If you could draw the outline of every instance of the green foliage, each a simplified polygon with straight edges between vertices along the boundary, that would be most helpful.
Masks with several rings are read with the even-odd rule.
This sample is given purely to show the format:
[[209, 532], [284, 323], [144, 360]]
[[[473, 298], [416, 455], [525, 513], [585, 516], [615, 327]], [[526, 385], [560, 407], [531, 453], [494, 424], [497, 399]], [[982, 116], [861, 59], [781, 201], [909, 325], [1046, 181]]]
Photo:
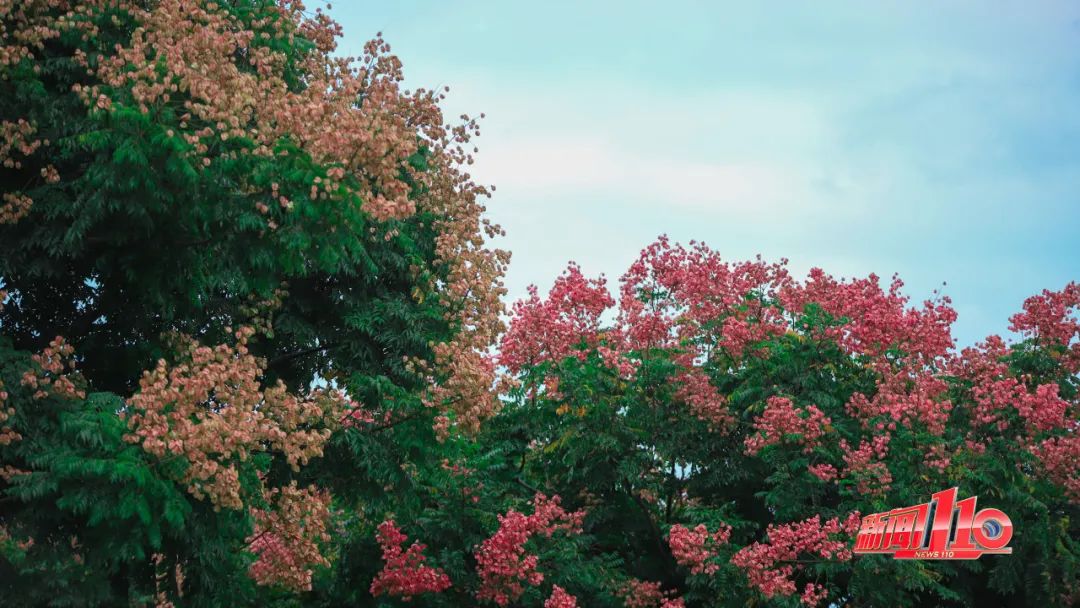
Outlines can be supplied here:
[[[363, 514], [388, 505], [387, 488], [400, 487], [402, 510], [431, 505], [411, 471], [437, 469], [432, 410], [418, 397], [428, 383], [404, 361], [432, 361], [431, 344], [449, 341], [456, 331], [440, 294], [450, 269], [437, 251], [442, 216], [422, 210], [404, 219], [373, 221], [353, 187], [364, 177], [345, 175], [332, 196], [312, 196], [312, 187], [326, 179], [335, 166], [315, 159], [295, 137], [281, 136], [269, 154], [252, 154], [255, 142], [239, 137], [223, 140], [201, 155], [179, 133], [198, 127], [184, 111], [185, 92], [144, 112], [129, 89], [114, 87], [109, 112], [87, 105], [74, 89], [99, 84], [75, 58], [84, 53], [92, 69], [130, 39], [137, 24], [131, 7], [120, 4], [91, 10], [92, 34], [68, 28], [23, 60], [0, 67], [0, 121], [27, 120], [48, 145], [16, 168], [0, 169], [0, 193], [24, 192], [34, 200], [28, 215], [14, 223], [0, 223], [0, 289], [9, 295], [0, 305], [0, 372], [15, 415], [7, 422], [22, 438], [0, 448], [0, 464], [15, 473], [0, 478], [0, 528], [4, 533], [0, 567], [0, 595], [6, 605], [110, 605], [152, 602], [161, 587], [180, 605], [229, 606], [281, 601], [292, 596], [281, 589], [257, 588], [246, 573], [253, 557], [246, 549], [253, 522], [246, 511], [215, 510], [177, 482], [188, 465], [182, 456], [157, 460], [126, 439], [125, 402], [158, 359], [175, 359], [178, 337], [189, 337], [209, 345], [231, 342], [236, 327], [274, 322], [250, 347], [267, 362], [264, 385], [282, 381], [296, 392], [327, 383], [344, 390], [367, 409], [388, 413], [396, 422], [366, 435], [355, 430], [336, 433], [324, 457], [299, 472], [265, 453], [242, 466], [244, 491], [257, 499], [260, 473], [275, 483], [316, 484], [333, 492], [345, 534], [328, 552], [339, 557], [334, 573], [352, 594], [367, 595], [348, 574], [357, 558], [370, 580], [372, 524]], [[61, 334], [76, 350], [76, 364], [86, 398], [36, 397], [20, 380], [33, 366], [28, 358]], [[256, 40], [285, 55], [280, 72], [291, 90], [302, 91], [311, 79], [307, 62], [317, 43], [300, 31]], [[241, 26], [267, 32], [282, 15], [275, 1], [222, 2]], [[422, 145], [406, 164], [428, 171], [430, 151]], [[259, 210], [271, 191], [292, 203]], [[54, 166], [60, 179], [52, 184], [41, 177], [47, 166]], [[182, 565], [183, 585], [178, 592], [173, 569]], [[244, 57], [236, 63], [252, 72]]]

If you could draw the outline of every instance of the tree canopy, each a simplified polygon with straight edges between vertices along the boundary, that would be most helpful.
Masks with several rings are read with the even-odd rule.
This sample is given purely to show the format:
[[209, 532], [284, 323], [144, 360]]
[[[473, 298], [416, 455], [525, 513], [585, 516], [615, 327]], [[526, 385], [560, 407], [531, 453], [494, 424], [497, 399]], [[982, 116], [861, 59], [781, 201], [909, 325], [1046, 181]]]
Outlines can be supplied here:
[[[449, 125], [439, 109], [444, 91], [404, 90], [402, 65], [379, 36], [355, 59], [337, 54], [338, 24], [295, 0], [29, 1], [0, 4], [0, 597], [12, 606], [469, 606], [677, 608], [681, 606], [1068, 606], [1080, 602], [1080, 284], [1032, 296], [1010, 321], [1016, 340], [995, 337], [958, 349], [950, 332], [957, 315], [944, 295], [913, 305], [898, 279], [837, 279], [817, 269], [797, 279], [784, 262], [728, 261], [703, 243], [652, 242], [621, 278], [616, 291], [572, 263], [545, 296], [536, 288], [506, 311], [502, 276], [510, 255], [488, 244], [502, 231], [483, 217], [488, 190], [469, 175], [478, 123], [468, 115]], [[1014, 523], [1013, 553], [965, 561], [903, 560], [851, 553], [860, 516], [927, 501], [932, 493], [954, 487], [1007, 513]]]

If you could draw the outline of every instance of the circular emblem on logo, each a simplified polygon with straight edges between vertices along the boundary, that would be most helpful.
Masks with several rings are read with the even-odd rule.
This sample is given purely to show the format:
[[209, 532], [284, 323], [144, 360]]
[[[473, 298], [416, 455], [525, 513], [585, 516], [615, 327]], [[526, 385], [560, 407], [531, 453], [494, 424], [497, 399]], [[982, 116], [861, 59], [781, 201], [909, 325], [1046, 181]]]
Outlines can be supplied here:
[[997, 538], [1002, 532], [1002, 527], [1000, 523], [995, 520], [988, 520], [982, 524], [982, 529], [985, 535], [989, 538]]

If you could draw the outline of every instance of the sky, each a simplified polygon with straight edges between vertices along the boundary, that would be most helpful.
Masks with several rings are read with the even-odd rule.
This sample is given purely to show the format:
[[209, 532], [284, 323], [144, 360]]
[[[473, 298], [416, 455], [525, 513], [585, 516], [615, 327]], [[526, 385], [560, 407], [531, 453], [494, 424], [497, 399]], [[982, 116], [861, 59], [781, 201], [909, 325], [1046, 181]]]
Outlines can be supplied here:
[[641, 249], [664, 233], [675, 241], [702, 240], [729, 260], [787, 258], [796, 277], [817, 266], [836, 276], [900, 275], [912, 300], [922, 301], [936, 289], [951, 297], [959, 316], [953, 332], [961, 346], [1007, 331], [1008, 320], [1027, 296], [1080, 279], [1080, 3], [1047, 1], [835, 2], [469, 2], [403, 0], [337, 3], [330, 12], [345, 29], [339, 53], [358, 55], [363, 42], [380, 30], [405, 65], [406, 86], [450, 86], [446, 115], [485, 113], [473, 176], [497, 187], [488, 215], [509, 233], [495, 244], [514, 252], [507, 279], [511, 299], [522, 297], [530, 283], [544, 291], [572, 259], [589, 275], [606, 274], [612, 287]]

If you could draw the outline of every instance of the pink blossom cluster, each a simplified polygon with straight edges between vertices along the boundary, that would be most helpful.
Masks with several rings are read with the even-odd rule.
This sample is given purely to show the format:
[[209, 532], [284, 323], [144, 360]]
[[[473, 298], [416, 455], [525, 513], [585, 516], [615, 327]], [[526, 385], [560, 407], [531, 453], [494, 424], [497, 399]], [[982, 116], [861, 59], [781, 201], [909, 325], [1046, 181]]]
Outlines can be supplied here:
[[[587, 281], [575, 264], [558, 280], [546, 300], [535, 289], [515, 307], [499, 360], [513, 374], [519, 374], [538, 364], [572, 355], [584, 359], [589, 348], [599, 353], [607, 365], [628, 378], [651, 349], [665, 349], [674, 354], [676, 397], [696, 416], [720, 431], [729, 430], [734, 419], [724, 399], [711, 384], [702, 364], [722, 355], [734, 362], [763, 354], [759, 347], [763, 341], [794, 331], [794, 319], [815, 304], [831, 316], [832, 322], [821, 337], [832, 339], [853, 356], [861, 357], [880, 375], [879, 390], [869, 396], [856, 394], [848, 409], [871, 426], [883, 420], [892, 425], [920, 423], [940, 434], [953, 406], [944, 396], [946, 385], [932, 372], [944, 362], [953, 343], [949, 327], [956, 316], [946, 297], [925, 302], [921, 308], [910, 307], [898, 278], [884, 291], [877, 276], [841, 282], [815, 268], [804, 284], [791, 279], [784, 261], [773, 265], [759, 259], [738, 263], [726, 262], [704, 244], [691, 242], [689, 249], [662, 237], [644, 249], [621, 279], [618, 317], [612, 329], [601, 329], [600, 317], [611, 302], [602, 281]], [[546, 378], [548, 389], [557, 397], [557, 377]], [[805, 412], [818, 421], [817, 407]]]
[[1080, 433], [1080, 425], [1076, 425], [1068, 435], [1048, 438], [1031, 447], [1031, 451], [1039, 460], [1041, 466], [1050, 480], [1062, 487], [1071, 501], [1075, 503], [1080, 503]]
[[675, 399], [684, 403], [692, 415], [709, 424], [711, 429], [724, 431], [729, 430], [735, 423], [735, 417], [727, 407], [726, 399], [711, 383], [706, 373], [699, 368], [689, 365], [676, 375], [675, 381], [678, 387], [675, 393]]
[[[22, 118], [15, 121], [0, 121], [0, 165], [9, 169], [23, 169], [23, 159], [31, 157], [41, 146], [47, 146], [49, 142], [35, 136], [36, 126]], [[27, 215], [33, 203], [32, 198], [21, 192], [5, 192], [0, 203], [0, 224], [14, 224]], [[55, 167], [50, 164], [41, 169], [41, 176], [46, 183], [53, 183], [59, 179]], [[3, 65], [3, 56], [10, 47], [0, 47], [0, 65]]]
[[764, 411], [753, 423], [754, 432], [745, 439], [746, 453], [750, 455], [756, 455], [765, 447], [779, 444], [787, 440], [787, 435], [797, 435], [795, 442], [801, 445], [805, 453], [810, 453], [818, 445], [832, 421], [819, 409], [812, 404], [802, 408], [797, 408], [789, 398], [777, 396], [768, 397]]
[[828, 590], [825, 586], [811, 582], [806, 584], [803, 592], [800, 597], [801, 604], [808, 606], [818, 606], [828, 597]]
[[925, 302], [921, 310], [908, 307], [908, 298], [899, 293], [904, 283], [894, 276], [887, 293], [879, 285], [879, 277], [872, 274], [866, 278], [840, 282], [817, 267], [813, 268], [805, 285], [789, 284], [780, 297], [786, 309], [793, 312], [802, 312], [809, 303], [818, 305], [835, 320], [842, 323], [827, 330], [826, 334], [852, 354], [882, 357], [889, 349], [898, 349], [919, 361], [927, 363], [944, 357], [954, 344], [950, 329], [957, 316], [947, 297]]
[[1035, 428], [1043, 431], [1064, 428], [1066, 423], [1066, 414], [1070, 404], [1059, 396], [1059, 385], [1055, 383], [1045, 383], [1037, 386], [1034, 393], [1029, 393], [1025, 390], [1021, 398], [1015, 402], [1015, 407], [1022, 418]]
[[35, 390], [34, 399], [41, 399], [53, 395], [67, 399], [83, 399], [86, 395], [85, 391], [76, 386], [76, 380], [81, 380], [75, 372], [74, 347], [65, 341], [63, 337], [57, 336], [39, 353], [32, 356], [34, 368], [24, 373], [21, 384]]
[[[785, 330], [782, 311], [769, 301], [775, 299], [780, 287], [791, 281], [783, 263], [769, 265], [760, 259], [737, 263], [726, 262], [715, 252], [702, 243], [691, 242], [691, 249], [672, 244], [663, 236], [645, 249], [622, 277], [619, 320], [631, 349], [643, 350], [676, 346], [679, 338], [696, 333], [708, 333], [716, 347], [737, 358], [745, 354], [750, 346]], [[715, 327], [720, 320], [719, 329], [705, 329]]]
[[[533, 290], [529, 299], [517, 306], [504, 347], [510, 347], [504, 362], [513, 374], [528, 373], [531, 365], [567, 356], [586, 357], [591, 349], [623, 377], [632, 378], [638, 364], [661, 348], [675, 367], [670, 379], [675, 401], [715, 430], [725, 433], [735, 426], [735, 417], [710, 374], [766, 354], [762, 342], [785, 334], [798, 341], [828, 339], [876, 377], [874, 388], [852, 394], [844, 409], [872, 435], [853, 445], [840, 441], [844, 463], [815, 463], [807, 471], [822, 481], [851, 480], [859, 493], [878, 496], [888, 491], [893, 479], [885, 461], [890, 435], [902, 428], [913, 428], [941, 438], [924, 447], [927, 465], [939, 471], [947, 470], [957, 453], [945, 440], [946, 426], [958, 416], [972, 421], [961, 449], [976, 454], [984, 453], [989, 443], [1009, 429], [1036, 453], [1050, 457], [1041, 469], [1058, 483], [1068, 482], [1054, 456], [1059, 450], [1052, 441], [1045, 450], [1036, 449], [1049, 435], [1062, 432], [1075, 416], [1076, 403], [1068, 401], [1057, 384], [1011, 373], [1006, 361], [1012, 350], [996, 335], [956, 356], [950, 327], [957, 317], [948, 299], [937, 295], [915, 307], [901, 292], [902, 282], [895, 277], [886, 287], [875, 274], [862, 279], [839, 280], [815, 268], [804, 282], [791, 279], [784, 264], [766, 264], [759, 259], [741, 263], [725, 262], [704, 244], [674, 245], [664, 237], [644, 249], [621, 279], [618, 314], [614, 327], [601, 329], [600, 317], [611, 303], [601, 281], [589, 281], [572, 265], [545, 301]], [[1080, 285], [1073, 282], [1058, 292], [1048, 291], [1028, 299], [1011, 325], [1071, 371], [1080, 370]], [[790, 439], [809, 453], [824, 440], [831, 421], [817, 406], [796, 407], [791, 402], [769, 402], [744, 444], [749, 455], [767, 447]], [[795, 322], [814, 308], [825, 314], [827, 324], [808, 331]], [[550, 397], [559, 398], [557, 374], [544, 378]]]
[[577, 601], [575, 597], [567, 592], [558, 585], [554, 585], [552, 593], [545, 602], [543, 608], [577, 608]]
[[949, 386], [943, 379], [924, 370], [893, 370], [882, 367], [877, 384], [877, 390], [872, 399], [859, 392], [853, 394], [847, 405], [848, 412], [863, 422], [864, 427], [876, 426], [878, 430], [895, 430], [899, 424], [909, 426], [919, 422], [930, 432], [938, 436], [943, 435], [953, 406], [945, 396]]
[[330, 494], [312, 486], [300, 488], [293, 482], [287, 486], [272, 489], [265, 492], [270, 509], [251, 509], [255, 525], [254, 533], [248, 540], [248, 550], [257, 556], [248, 573], [259, 585], [278, 585], [294, 590], [302, 591], [311, 589], [312, 566], [329, 566], [329, 561], [321, 554], [320, 545], [330, 540], [327, 528], [330, 517]]
[[[481, 422], [498, 411], [499, 404], [491, 387], [496, 383], [495, 362], [492, 356], [479, 352], [480, 342], [469, 345], [464, 342], [455, 341], [434, 345], [435, 364], [419, 362], [417, 368], [432, 370], [434, 365], [439, 370], [426, 376], [430, 386], [428, 394], [424, 396], [424, 404], [444, 413], [437, 416], [434, 426], [438, 439], [443, 440], [449, 435], [451, 423], [466, 432], [476, 432], [480, 427]], [[453, 421], [447, 413], [450, 409], [454, 414]], [[460, 335], [467, 335], [467, 330]]]
[[320, 455], [331, 430], [328, 423], [338, 420], [345, 401], [337, 392], [317, 392], [304, 399], [292, 395], [281, 382], [264, 389], [260, 383], [264, 363], [248, 352], [247, 343], [253, 332], [249, 327], [236, 331], [237, 346], [219, 345], [216, 349], [189, 343], [185, 360], [171, 367], [162, 359], [154, 370], [144, 372], [139, 391], [127, 401], [128, 441], [139, 444], [149, 453], [159, 457], [180, 456], [189, 462], [182, 480], [196, 498], [208, 498], [214, 506], [238, 509], [243, 506], [237, 463], [246, 459], [251, 453], [271, 449], [280, 452], [294, 469]]
[[842, 456], [845, 464], [841, 477], [855, 482], [858, 493], [871, 496], [877, 496], [884, 495], [889, 489], [892, 482], [891, 472], [884, 460], [888, 453], [888, 445], [892, 436], [888, 434], [882, 434], [873, 437], [869, 442], [861, 439], [858, 448], [852, 449], [846, 441], [841, 438], [840, 447], [846, 453]]
[[[3, 382], [0, 380], [0, 426], [0, 446], [4, 446], [21, 439], [21, 435], [8, 425], [3, 425], [8, 419], [16, 413], [14, 409], [5, 405], [8, 395], [4, 388]], [[3, 296], [0, 296], [1, 301]]]
[[[609, 368], [616, 371], [620, 377], [628, 379], [633, 377], [640, 365], [640, 360], [629, 357], [619, 348], [612, 348], [602, 343], [595, 349], [604, 365]], [[622, 336], [617, 327], [606, 332], [603, 336], [610, 341], [621, 340]]]
[[691, 575], [713, 575], [721, 566], [709, 560], [716, 556], [716, 548], [727, 543], [730, 537], [731, 527], [723, 524], [714, 532], [710, 533], [704, 524], [699, 524], [691, 529], [676, 523], [671, 527], [668, 537], [669, 547], [677, 563], [682, 566], [690, 568]]
[[[680, 345], [680, 339], [707, 332], [711, 346], [682, 346], [676, 361], [680, 369], [675, 378], [678, 387], [676, 396], [694, 415], [719, 430], [729, 430], [734, 418], [700, 366], [709, 349], [722, 349], [741, 357], [749, 346], [784, 331], [782, 314], [778, 307], [765, 304], [763, 297], [749, 297], [755, 292], [776, 294], [778, 285], [789, 280], [783, 267], [758, 261], [730, 265], [701, 243], [689, 250], [670, 244], [664, 237], [642, 252], [642, 256], [623, 277], [617, 326], [603, 331], [600, 325], [601, 314], [614, 303], [602, 280], [587, 280], [573, 263], [556, 282], [546, 300], [532, 287], [528, 298], [514, 305], [514, 314], [503, 342], [499, 363], [515, 374], [541, 363], [560, 360], [571, 355], [584, 359], [588, 350], [595, 350], [607, 366], [630, 378], [638, 365], [635, 353]], [[557, 378], [546, 378], [548, 391], [557, 397]], [[719, 326], [715, 322], [718, 317], [727, 319]]]
[[974, 404], [972, 412], [974, 426], [991, 426], [1001, 432], [1010, 426], [1004, 415], [1006, 411], [1015, 410], [1033, 432], [1064, 428], [1070, 404], [1059, 396], [1059, 386], [1054, 383], [1047, 383], [1036, 386], [1033, 393], [1028, 390], [1029, 378], [1012, 376], [1003, 360], [1009, 351], [999, 337], [991, 336], [987, 341], [972, 348], [967, 348], [951, 363], [950, 372], [971, 382], [971, 394]]
[[1067, 369], [1074, 373], [1080, 371], [1080, 294], [1080, 283], [1071, 282], [1059, 291], [1044, 290], [1041, 294], [1027, 298], [1023, 305], [1023, 311], [1012, 316], [1010, 329], [1037, 340], [1041, 344], [1061, 347], [1065, 349]]
[[499, 528], [494, 535], [481, 543], [476, 553], [481, 584], [476, 598], [505, 606], [514, 601], [524, 592], [524, 585], [538, 586], [544, 579], [543, 573], [538, 570], [538, 556], [526, 552], [525, 543], [536, 535], [550, 536], [555, 532], [561, 530], [571, 534], [580, 533], [584, 511], [566, 512], [559, 504], [561, 499], [557, 496], [547, 497], [539, 493], [533, 498], [534, 514], [526, 515], [512, 509], [499, 517]]
[[1043, 431], [1064, 428], [1066, 413], [1069, 407], [1068, 403], [1059, 397], [1059, 386], [1055, 383], [1042, 384], [1037, 386], [1034, 393], [1029, 393], [1017, 382], [1012, 385], [1016, 392], [1012, 403], [1021, 417], [1035, 429]]
[[[283, 68], [290, 60], [268, 40], [269, 32], [258, 35], [222, 6], [190, 0], [167, 0], [142, 10], [132, 10], [140, 25], [125, 44], [102, 58], [93, 73], [100, 83], [78, 89], [87, 104], [108, 111], [123, 103], [144, 113], [174, 102], [182, 109], [184, 121], [176, 136], [186, 141], [200, 166], [211, 165], [216, 143], [241, 138], [255, 143], [254, 154], [269, 155], [281, 137], [293, 137], [316, 161], [337, 169], [312, 182], [310, 199], [341, 199], [355, 191], [369, 214], [380, 220], [406, 217], [415, 211], [407, 180], [399, 173], [410, 169], [405, 161], [419, 146], [417, 127], [434, 141], [446, 138], [434, 93], [421, 90], [407, 96], [400, 89], [400, 63], [381, 39], [366, 45], [363, 70], [330, 55], [340, 29], [319, 10], [311, 18], [298, 2], [283, 8], [273, 36], [284, 37], [303, 32], [321, 42], [316, 52], [305, 54], [305, 75], [316, 81], [302, 89], [289, 88]], [[361, 106], [353, 101], [360, 95], [368, 102]], [[343, 181], [345, 172], [360, 179]]]
[[952, 457], [947, 448], [944, 444], [934, 444], [925, 449], [923, 462], [926, 467], [933, 469], [940, 473], [944, 473], [951, 463]]
[[29, 196], [20, 192], [5, 192], [0, 199], [0, 224], [14, 224], [24, 217], [29, 213], [33, 203], [33, 199]]
[[825, 482], [830, 482], [836, 479], [839, 474], [835, 466], [827, 463], [820, 463], [816, 464], [808, 465], [808, 471], [817, 478]]
[[398, 597], [406, 601], [425, 593], [440, 593], [451, 586], [451, 581], [443, 570], [426, 565], [425, 545], [415, 542], [403, 551], [402, 545], [409, 539], [398, 528], [393, 519], [382, 522], [378, 527], [376, 537], [379, 544], [382, 549], [384, 565], [371, 584], [370, 591], [374, 596], [386, 595]]
[[0, 28], [0, 69], [6, 69], [25, 59], [31, 58], [45, 46], [46, 42], [59, 36], [63, 31], [80, 24], [83, 34], [95, 31], [96, 25], [83, 23], [79, 18], [88, 11], [79, 5], [93, 3], [74, 3], [64, 0], [36, 0], [38, 1], [13, 3], [4, 6], [3, 17], [3, 24]]
[[664, 591], [660, 583], [631, 578], [618, 588], [617, 593], [623, 600], [625, 608], [683, 608], [685, 604], [683, 598], [675, 598], [673, 590]]
[[583, 359], [586, 353], [578, 347], [594, 348], [600, 344], [600, 316], [615, 302], [607, 291], [603, 277], [595, 280], [586, 279], [576, 264], [571, 264], [563, 275], [557, 278], [547, 298], [542, 301], [535, 286], [529, 287], [529, 297], [513, 305], [513, 320], [501, 343], [499, 363], [515, 373], [532, 366], [547, 362], [557, 363], [571, 354]]
[[[1029, 377], [1013, 377], [1004, 361], [1010, 350], [998, 336], [991, 336], [986, 342], [965, 350], [951, 363], [951, 373], [970, 382], [973, 405], [971, 409], [972, 427], [965, 439], [967, 449], [977, 454], [985, 452], [988, 439], [1004, 436], [1010, 425], [1007, 413], [1014, 411], [1024, 423], [1013, 430], [1013, 435], [1026, 445], [1039, 461], [1042, 472], [1052, 481], [1063, 487], [1072, 500], [1080, 500], [1080, 475], [1076, 474], [1076, 463], [1080, 458], [1080, 442], [1074, 442], [1075, 426], [1075, 406], [1061, 397], [1059, 384], [1053, 383], [1040, 384], [1029, 390], [1033, 383]], [[1025, 312], [1013, 317], [1013, 322], [1032, 335], [1061, 340], [1069, 338], [1068, 319], [1063, 320], [1067, 310], [1063, 295], [1059, 295], [1048, 291], [1025, 302]], [[1046, 437], [1047, 432], [1065, 431], [1065, 436]], [[1062, 361], [1068, 364], [1067, 357], [1072, 356], [1065, 352]]]
[[[988, 440], [1002, 436], [1011, 428], [1007, 413], [1015, 412], [1023, 422], [1013, 433], [1038, 460], [1042, 472], [1048, 479], [1062, 487], [1070, 500], [1080, 501], [1080, 475], [1076, 463], [1080, 461], [1080, 441], [1075, 440], [1076, 428], [1075, 419], [1076, 405], [1060, 397], [1060, 385], [1053, 383], [1038, 384], [1030, 391], [1033, 382], [1028, 376], [1012, 376], [1005, 359], [1011, 350], [998, 336], [991, 336], [986, 341], [964, 351], [950, 363], [950, 373], [970, 382], [973, 404], [971, 408], [972, 428], [965, 439], [965, 448], [977, 454], [985, 453]], [[1071, 343], [1076, 332], [1076, 321], [1072, 318], [1078, 286], [1073, 283], [1060, 292], [1046, 291], [1025, 301], [1024, 311], [1012, 317], [1013, 328], [1038, 341], [1045, 347], [1067, 347], [1058, 358], [1068, 370], [1080, 370], [1077, 345]], [[1064, 431], [1064, 435], [1046, 437], [1047, 433]]]
[[375, 422], [375, 413], [358, 405], [357, 406], [347, 409], [340, 420], [341, 425], [345, 428], [358, 427], [365, 425], [371, 424]]
[[[752, 587], [759, 591], [767, 598], [793, 595], [798, 591], [792, 576], [803, 567], [797, 561], [801, 555], [815, 556], [828, 560], [847, 561], [851, 559], [850, 538], [858, 529], [861, 519], [856, 511], [842, 522], [837, 518], [831, 518], [823, 524], [819, 516], [793, 523], [768, 526], [766, 542], [756, 542], [741, 549], [733, 556], [731, 562], [745, 572]], [[802, 599], [809, 606], [817, 605], [827, 594], [825, 589], [811, 583], [803, 590]]]
[[993, 335], [973, 347], [964, 348], [959, 354], [950, 360], [948, 370], [951, 375], [971, 382], [971, 393], [975, 406], [969, 409], [973, 427], [993, 426], [1000, 432], [1008, 427], [1008, 421], [1003, 418], [1003, 412], [1009, 408], [1020, 388], [1016, 379], [1009, 376], [1008, 365], [1003, 361], [1009, 353], [1009, 348], [999, 336]]
[[30, 157], [46, 142], [35, 137], [36, 125], [21, 118], [13, 122], [5, 120], [0, 121], [0, 165], [9, 169], [22, 169], [23, 163], [17, 156]]

